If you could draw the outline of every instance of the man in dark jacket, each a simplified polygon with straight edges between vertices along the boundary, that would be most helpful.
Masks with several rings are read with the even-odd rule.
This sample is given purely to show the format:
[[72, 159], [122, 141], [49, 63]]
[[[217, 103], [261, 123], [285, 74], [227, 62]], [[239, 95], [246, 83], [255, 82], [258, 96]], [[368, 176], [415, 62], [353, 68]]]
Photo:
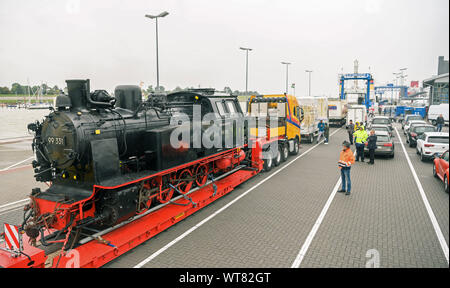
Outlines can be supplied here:
[[354, 137], [353, 134], [355, 130], [355, 125], [354, 125], [352, 120], [350, 120], [349, 125], [346, 126], [349, 137], [349, 141], [352, 146], [353, 144]]
[[320, 120], [319, 124], [318, 125], [318, 130], [319, 130], [317, 138], [317, 144], [319, 143], [322, 136], [324, 136], [325, 128], [325, 122], [324, 124], [323, 120]]
[[369, 165], [373, 165], [374, 163], [374, 157], [375, 151], [377, 147], [377, 137], [375, 134], [375, 130], [371, 130], [370, 132], [370, 136], [368, 137], [367, 142], [369, 152], [370, 160], [368, 163]]
[[437, 126], [437, 132], [441, 132], [442, 130], [443, 125], [445, 124], [445, 120], [442, 114], [440, 114], [439, 117], [438, 116], [436, 120]]

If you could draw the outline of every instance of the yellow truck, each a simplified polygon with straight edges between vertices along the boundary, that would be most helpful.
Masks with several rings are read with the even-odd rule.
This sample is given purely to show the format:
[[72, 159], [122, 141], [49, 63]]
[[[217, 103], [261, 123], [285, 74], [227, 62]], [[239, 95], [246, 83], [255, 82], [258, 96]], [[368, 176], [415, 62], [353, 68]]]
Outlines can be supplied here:
[[[297, 155], [299, 152], [301, 138], [300, 127], [303, 120], [303, 111], [300, 107], [297, 98], [291, 95], [280, 94], [282, 95], [259, 95], [250, 97], [248, 103], [248, 117], [255, 120], [255, 125], [249, 126], [250, 137], [253, 138], [263, 139], [263, 151], [269, 154], [264, 161], [264, 170], [269, 171], [273, 166], [277, 166], [288, 158], [289, 154]], [[277, 148], [274, 152], [273, 144], [277, 144]]]

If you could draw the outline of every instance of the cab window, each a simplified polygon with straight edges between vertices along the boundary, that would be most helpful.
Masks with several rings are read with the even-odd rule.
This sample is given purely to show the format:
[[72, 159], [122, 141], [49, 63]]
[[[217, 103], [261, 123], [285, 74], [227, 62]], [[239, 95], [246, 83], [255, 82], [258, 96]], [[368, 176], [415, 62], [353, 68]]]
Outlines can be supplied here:
[[228, 111], [229, 114], [233, 114], [232, 115], [237, 113], [236, 109], [233, 102], [231, 101], [226, 101], [226, 103]]
[[224, 106], [222, 102], [216, 102], [216, 106], [218, 111], [221, 116], [225, 116], [225, 110]]

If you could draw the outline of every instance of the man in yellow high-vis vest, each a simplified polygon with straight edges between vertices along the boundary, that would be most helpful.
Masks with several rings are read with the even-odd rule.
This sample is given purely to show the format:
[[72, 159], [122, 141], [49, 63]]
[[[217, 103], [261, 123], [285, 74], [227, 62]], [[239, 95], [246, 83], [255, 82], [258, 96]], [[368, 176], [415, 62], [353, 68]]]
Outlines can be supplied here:
[[364, 162], [364, 147], [368, 137], [367, 133], [364, 129], [362, 125], [360, 126], [359, 126], [357, 131], [354, 134], [355, 139], [355, 143], [357, 151], [356, 161], [360, 161], [359, 160], [361, 157], [361, 161]]

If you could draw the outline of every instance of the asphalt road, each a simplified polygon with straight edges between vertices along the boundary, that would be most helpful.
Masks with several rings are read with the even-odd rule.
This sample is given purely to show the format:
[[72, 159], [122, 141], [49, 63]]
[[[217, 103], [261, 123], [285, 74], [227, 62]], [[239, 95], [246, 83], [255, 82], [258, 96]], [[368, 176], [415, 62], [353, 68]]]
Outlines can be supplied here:
[[[345, 196], [336, 192], [339, 176], [337, 165], [342, 142], [347, 139], [346, 131], [333, 129], [329, 145], [302, 144], [301, 156], [293, 162], [294, 157], [269, 173], [262, 173], [237, 187], [232, 193], [220, 199], [129, 252], [109, 263], [105, 267], [314, 267], [364, 267], [372, 265], [383, 267], [449, 267], [444, 251], [449, 242], [449, 195], [443, 191], [443, 184], [432, 176], [432, 162], [421, 162], [413, 149], [406, 146], [406, 156], [400, 143], [404, 138], [400, 128], [401, 137], [396, 139], [394, 159], [377, 158], [374, 167], [363, 163], [356, 163], [352, 169], [352, 196]], [[24, 199], [31, 189], [37, 185], [32, 176], [31, 167], [21, 166], [29, 164], [25, 161], [0, 175], [0, 211], [5, 204]], [[31, 152], [15, 153], [7, 152], [12, 148], [0, 145], [0, 170], [30, 157]], [[20, 223], [23, 215], [19, 208], [0, 213], [0, 222]], [[408, 163], [407, 154], [437, 223], [433, 225], [432, 219]], [[194, 230], [190, 229], [209, 217], [208, 221]], [[267, 177], [271, 177], [255, 189], [248, 191]], [[441, 240], [436, 230], [436, 225], [442, 233]]]

